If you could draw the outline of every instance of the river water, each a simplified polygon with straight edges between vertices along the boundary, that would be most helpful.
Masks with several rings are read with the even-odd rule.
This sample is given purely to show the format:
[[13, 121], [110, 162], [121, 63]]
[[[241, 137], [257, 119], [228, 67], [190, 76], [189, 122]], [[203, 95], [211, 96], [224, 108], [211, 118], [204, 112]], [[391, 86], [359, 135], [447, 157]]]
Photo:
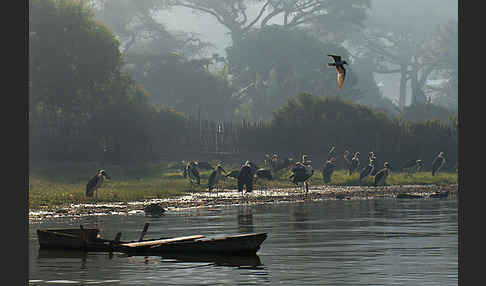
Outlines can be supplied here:
[[[161, 218], [149, 218], [142, 215], [104, 216], [93, 216], [78, 218], [58, 218], [29, 223], [29, 285], [36, 285], [210, 285], [458, 285], [458, 212], [456, 199], [374, 199], [370, 200], [331, 200], [327, 201], [196, 209], [168, 212]], [[35, 229], [74, 227], [96, 227], [100, 229], [102, 238], [113, 239], [118, 231], [122, 231], [122, 240], [137, 240], [145, 222], [149, 222], [150, 226], [145, 239], [202, 234], [206, 236], [255, 232], [268, 232], [268, 237], [255, 257], [244, 259], [200, 257], [193, 258], [150, 256], [128, 256], [124, 254], [62, 252], [40, 251]]]

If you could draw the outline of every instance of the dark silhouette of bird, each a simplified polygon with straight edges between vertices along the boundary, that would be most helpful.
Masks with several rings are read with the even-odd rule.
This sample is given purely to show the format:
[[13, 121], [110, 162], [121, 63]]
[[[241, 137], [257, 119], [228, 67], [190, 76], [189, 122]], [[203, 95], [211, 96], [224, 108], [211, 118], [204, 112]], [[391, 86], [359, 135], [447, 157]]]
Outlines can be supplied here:
[[326, 183], [330, 183], [333, 171], [334, 171], [336, 164], [335, 165], [336, 159], [333, 157], [328, 160], [325, 163], [322, 169], [322, 173], [323, 181]]
[[359, 157], [360, 159], [360, 153], [358, 152], [356, 152], [351, 160], [351, 165], [350, 174], [351, 176], [354, 172], [359, 170], [360, 166], [360, 162]]
[[[309, 185], [308, 184], [307, 180], [313, 175], [314, 171], [311, 165], [309, 164], [305, 164], [301, 162], [297, 162], [295, 166], [292, 170], [292, 173], [290, 177], [292, 180], [292, 182], [298, 186], [300, 184], [298, 183], [303, 183], [306, 192], [308, 192]], [[305, 154], [302, 159], [306, 159]]]
[[225, 174], [227, 172], [218, 164], [216, 168], [211, 173], [208, 179], [208, 191], [210, 191], [214, 188], [216, 187], [218, 191], [219, 188], [219, 185], [218, 185], [224, 171]]
[[375, 159], [372, 157], [371, 156], [369, 164], [364, 168], [363, 169], [360, 173], [359, 183], [361, 186], [362, 180], [363, 180], [367, 177], [371, 175], [374, 170], [375, 166]]
[[350, 152], [347, 150], [345, 150], [343, 155], [345, 167], [345, 171], [346, 169], [349, 173], [350, 176], [352, 173], [352, 164], [350, 158], [349, 160], [349, 156]]
[[283, 158], [283, 159], [278, 156], [277, 154], [273, 154], [271, 158], [269, 160], [269, 164], [270, 168], [273, 172], [277, 172], [283, 169], [288, 168], [290, 167], [292, 163], [292, 159], [287, 157]]
[[106, 179], [111, 179], [111, 178], [106, 172], [104, 169], [99, 169], [96, 175], [89, 180], [86, 186], [86, 196], [91, 198], [96, 191], [96, 195], [95, 198], [97, 201], [97, 192], [98, 190]]
[[211, 164], [205, 161], [198, 161], [196, 162], [199, 169], [208, 170], [213, 170], [214, 168]]
[[194, 184], [200, 185], [200, 177], [199, 172], [197, 168], [197, 162], [191, 161], [187, 163], [183, 173], [184, 178], [189, 178], [189, 180], [191, 184], [191, 188], [192, 188]]
[[260, 168], [255, 172], [256, 178], [257, 179], [263, 179], [272, 180], [272, 175], [271, 170], [266, 169], [262, 168]]
[[413, 172], [419, 172], [419, 171], [423, 166], [422, 160], [418, 159], [412, 159], [408, 161], [403, 165], [402, 170], [407, 171], [407, 173], [410, 177], [411, 176]]
[[237, 179], [239, 174], [239, 170], [234, 170], [230, 172], [225, 176], [227, 177], [231, 177], [235, 179]]
[[[262, 168], [259, 168], [255, 173], [254, 184], [258, 183], [256, 182], [260, 182], [263, 180], [272, 180], [273, 178], [271, 170]], [[263, 185], [264, 184], [260, 183], [260, 186], [263, 187]]]
[[345, 78], [346, 72], [345, 67], [344, 69], [344, 64], [348, 64], [345, 60], [341, 60], [341, 56], [333, 55], [328, 55], [328, 56], [333, 58], [334, 62], [335, 63], [328, 63], [328, 67], [335, 67], [337, 72], [337, 82], [338, 88], [341, 88], [343, 84]]
[[386, 179], [389, 174], [390, 170], [389, 171], [389, 166], [388, 162], [385, 162], [384, 164], [384, 168], [377, 172], [376, 176], [375, 174], [374, 186], [382, 185], [384, 186], [386, 182]]
[[436, 176], [435, 175], [442, 167], [445, 163], [445, 161], [446, 161], [444, 156], [444, 152], [440, 152], [438, 156], [433, 160], [432, 167], [432, 176]]
[[244, 187], [246, 187], [246, 191], [247, 193], [252, 192], [253, 188], [253, 175], [254, 175], [253, 171], [251, 167], [251, 163], [250, 161], [246, 161], [242, 166], [239, 171], [239, 173], [237, 178], [238, 192], [244, 193], [243, 192]]

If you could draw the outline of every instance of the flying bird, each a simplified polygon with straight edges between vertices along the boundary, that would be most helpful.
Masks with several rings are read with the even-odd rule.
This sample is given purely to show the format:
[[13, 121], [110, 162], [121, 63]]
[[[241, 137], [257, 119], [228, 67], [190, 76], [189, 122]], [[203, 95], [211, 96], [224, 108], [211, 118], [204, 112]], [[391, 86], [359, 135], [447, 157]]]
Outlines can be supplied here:
[[328, 63], [328, 67], [335, 67], [337, 71], [337, 78], [338, 88], [341, 88], [345, 78], [346, 71], [344, 67], [344, 64], [348, 64], [345, 60], [341, 60], [341, 56], [333, 55], [328, 55], [328, 56], [333, 58], [334, 62], [335, 63]]
[[98, 188], [100, 188], [103, 183], [105, 179], [111, 179], [104, 169], [99, 169], [94, 177], [89, 180], [86, 187], [86, 196], [88, 197], [92, 197], [94, 193], [95, 192], [96, 192], [96, 196], [95, 197], [97, 201], [97, 196], [97, 192]]

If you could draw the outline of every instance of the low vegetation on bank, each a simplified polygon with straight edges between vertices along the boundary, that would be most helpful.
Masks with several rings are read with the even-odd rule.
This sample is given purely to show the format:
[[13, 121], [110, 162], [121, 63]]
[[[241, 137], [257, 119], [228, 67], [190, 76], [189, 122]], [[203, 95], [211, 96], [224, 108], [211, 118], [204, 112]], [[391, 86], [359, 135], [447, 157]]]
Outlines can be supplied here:
[[[98, 193], [99, 202], [125, 202], [179, 196], [189, 192], [207, 192], [207, 183], [210, 172], [209, 170], [200, 170], [201, 180], [201, 185], [196, 185], [192, 190], [189, 181], [182, 176], [182, 164], [164, 162], [157, 164], [133, 165], [129, 168], [115, 165], [105, 167], [112, 179], [106, 181]], [[86, 203], [93, 202], [93, 198], [86, 198], [85, 193], [86, 183], [94, 174], [97, 168], [96, 164], [88, 164], [61, 164], [31, 167], [29, 177], [29, 210], [35, 210], [79, 203]], [[457, 184], [457, 174], [441, 172], [433, 177], [430, 172], [418, 172], [409, 177], [406, 173], [392, 172], [387, 179], [387, 185], [424, 185], [429, 184], [442, 185]], [[333, 173], [330, 184], [325, 184], [322, 179], [321, 171], [317, 168], [309, 181], [311, 187], [324, 185], [333, 186], [359, 186], [359, 173], [354, 173], [351, 177], [343, 170], [338, 170]], [[286, 169], [274, 174], [274, 181], [258, 181], [254, 189], [267, 188], [291, 188], [296, 186], [289, 179], [290, 173]], [[224, 189], [237, 189], [236, 179], [226, 177], [221, 184]], [[361, 185], [366, 186], [372, 186], [374, 177], [367, 177]], [[227, 172], [238, 169], [238, 165], [232, 166], [223, 166]]]

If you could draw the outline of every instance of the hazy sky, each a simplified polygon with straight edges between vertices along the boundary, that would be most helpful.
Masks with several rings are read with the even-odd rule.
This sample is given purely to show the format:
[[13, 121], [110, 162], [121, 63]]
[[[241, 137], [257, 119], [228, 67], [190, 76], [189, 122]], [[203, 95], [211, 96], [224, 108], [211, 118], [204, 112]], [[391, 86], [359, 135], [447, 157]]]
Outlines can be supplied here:
[[[438, 24], [444, 23], [450, 20], [458, 21], [458, 5], [457, 0], [372, 0], [372, 5], [371, 14], [368, 20], [367, 25], [373, 25], [386, 26], [395, 29], [402, 29], [413, 32], [425, 37], [431, 32], [436, 29]], [[173, 8], [172, 10], [161, 12], [159, 18], [161, 22], [166, 24], [167, 28], [170, 30], [193, 32], [200, 34], [201, 38], [213, 44], [216, 47], [207, 51], [209, 55], [215, 52], [226, 57], [225, 48], [231, 45], [231, 39], [226, 29], [212, 17], [205, 14], [195, 13], [188, 9], [184, 8]], [[376, 75], [375, 77], [384, 95], [393, 99], [398, 97], [399, 75]], [[249, 18], [256, 16], [259, 10], [258, 7], [250, 7], [248, 12]]]
[[[457, 20], [458, 10], [458, 5], [457, 0], [372, 0], [372, 6], [371, 15], [368, 20], [368, 24], [393, 26], [411, 30], [419, 33], [425, 31], [432, 31], [438, 24], [451, 19]], [[231, 45], [231, 40], [227, 30], [211, 16], [199, 13], [195, 13], [186, 8], [177, 7], [169, 11], [165, 11], [161, 12], [159, 17], [160, 21], [166, 24], [168, 29], [180, 31], [193, 32], [200, 34], [203, 39], [212, 43], [216, 47], [209, 53], [216, 52], [225, 56], [224, 48]], [[254, 7], [249, 7], [249, 11], [248, 15], [255, 17], [259, 10], [257, 5]]]

